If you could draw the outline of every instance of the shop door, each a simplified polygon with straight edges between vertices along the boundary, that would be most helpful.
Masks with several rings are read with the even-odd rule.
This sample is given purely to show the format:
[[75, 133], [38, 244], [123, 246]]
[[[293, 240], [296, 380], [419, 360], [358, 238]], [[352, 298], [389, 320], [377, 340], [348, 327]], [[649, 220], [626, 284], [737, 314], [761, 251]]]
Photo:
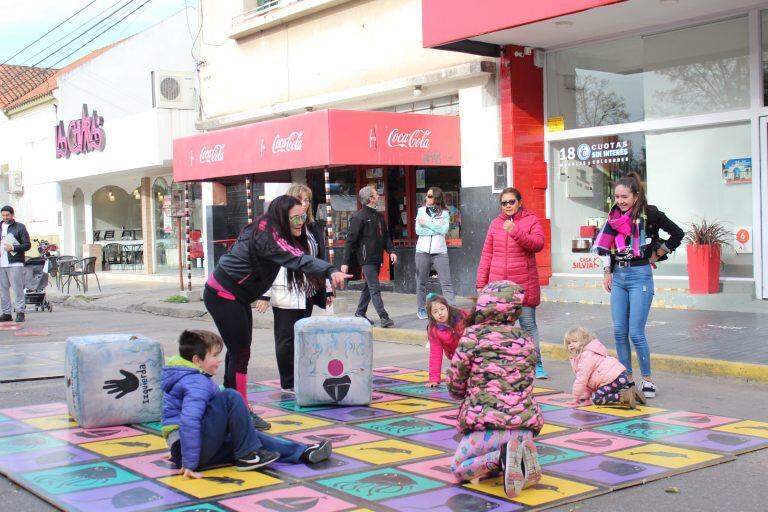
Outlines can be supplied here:
[[[754, 181], [760, 184], [760, 198], [761, 226], [768, 226], [768, 121], [768, 117], [760, 117], [759, 128], [760, 154], [759, 179]], [[762, 299], [768, 299], [768, 237], [765, 233], [765, 228], [763, 228], [761, 239], [761, 262], [755, 264], [762, 264]]]

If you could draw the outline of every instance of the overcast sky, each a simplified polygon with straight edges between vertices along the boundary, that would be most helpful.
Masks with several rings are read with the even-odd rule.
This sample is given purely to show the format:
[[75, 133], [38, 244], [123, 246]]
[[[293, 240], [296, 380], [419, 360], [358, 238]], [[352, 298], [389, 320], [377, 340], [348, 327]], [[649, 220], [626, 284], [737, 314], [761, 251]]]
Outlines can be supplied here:
[[[90, 6], [91, 0], [0, 0], [0, 64], [5, 63], [24, 65], [32, 65], [45, 58], [116, 9], [124, 7], [97, 27], [57, 53], [37, 65], [43, 67], [50, 66], [76, 49], [145, 2], [147, 0], [95, 0]], [[96, 49], [142, 31], [187, 6], [196, 7], [196, 0], [150, 0], [147, 4], [75, 54], [58, 63], [54, 67], [59, 68]], [[89, 6], [17, 57], [10, 57], [85, 6]], [[43, 49], [72, 31], [72, 33], [46, 50]], [[92, 17], [92, 21], [84, 25]]]

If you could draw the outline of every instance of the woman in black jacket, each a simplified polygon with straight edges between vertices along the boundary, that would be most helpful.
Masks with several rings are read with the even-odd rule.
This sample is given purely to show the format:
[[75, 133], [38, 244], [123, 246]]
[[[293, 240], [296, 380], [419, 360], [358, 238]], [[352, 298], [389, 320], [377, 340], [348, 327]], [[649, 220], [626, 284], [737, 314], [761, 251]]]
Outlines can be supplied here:
[[[256, 308], [259, 313], [265, 313], [269, 305], [273, 308], [275, 349], [282, 391], [292, 392], [294, 385], [294, 326], [297, 321], [311, 316], [314, 305], [324, 309], [331, 304], [332, 298], [324, 280], [310, 277], [303, 287], [289, 282], [289, 272], [284, 266], [279, 272], [269, 291], [256, 304]], [[285, 194], [300, 200], [303, 219], [302, 223], [291, 224], [294, 245], [299, 246], [306, 254], [325, 260], [325, 239], [322, 226], [315, 221], [312, 211], [312, 190], [304, 184], [292, 184]]]
[[[632, 376], [632, 362], [629, 341], [634, 345], [642, 376], [642, 391], [647, 398], [655, 398], [657, 387], [652, 381], [650, 351], [645, 332], [645, 327], [654, 294], [652, 267], [655, 268], [655, 262], [667, 259], [667, 254], [675, 250], [680, 244], [684, 235], [684, 231], [656, 207], [647, 203], [645, 192], [639, 174], [632, 172], [616, 181], [614, 189], [615, 204], [609, 213], [608, 219], [595, 240], [595, 249], [603, 257], [604, 277], [603, 287], [611, 294], [611, 308], [617, 353], [620, 361]], [[670, 238], [664, 242], [659, 235], [660, 229], [669, 234]]]
[[[287, 269], [291, 282], [301, 286], [309, 282], [305, 276], [323, 279], [328, 278], [335, 287], [343, 288], [344, 279], [352, 276], [341, 273], [330, 263], [309, 255], [296, 243], [290, 229], [292, 223], [301, 222], [303, 217], [301, 202], [294, 197], [284, 195], [273, 199], [265, 215], [246, 226], [233, 246], [221, 257], [206, 283], [203, 295], [204, 303], [227, 347], [225, 363], [224, 387], [236, 389], [247, 403], [247, 369], [250, 356], [253, 323], [251, 303], [262, 297], [271, 286], [281, 266]], [[261, 429], [269, 429], [269, 424], [255, 416], [253, 425]]]

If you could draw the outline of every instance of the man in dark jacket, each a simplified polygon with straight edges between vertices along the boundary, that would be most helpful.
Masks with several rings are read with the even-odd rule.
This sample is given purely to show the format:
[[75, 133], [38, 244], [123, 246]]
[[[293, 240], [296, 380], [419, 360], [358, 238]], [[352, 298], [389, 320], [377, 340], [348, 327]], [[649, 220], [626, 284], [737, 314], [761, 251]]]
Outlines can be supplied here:
[[383, 215], [375, 209], [380, 196], [372, 186], [366, 186], [359, 191], [359, 196], [362, 208], [352, 215], [346, 242], [346, 248], [341, 269], [343, 273], [347, 272], [352, 253], [355, 252], [363, 274], [365, 285], [361, 293], [355, 316], [365, 318], [373, 325], [372, 321], [366, 317], [368, 305], [372, 301], [381, 321], [381, 326], [385, 328], [395, 325], [384, 308], [378, 275], [382, 264], [382, 254], [385, 249], [388, 253], [392, 264], [396, 263], [397, 258]]
[[[0, 316], [0, 322], [12, 321], [12, 310], [15, 306], [16, 314], [15, 322], [25, 322], [25, 304], [23, 280], [23, 270], [25, 259], [25, 252], [31, 248], [30, 237], [24, 224], [14, 221], [14, 210], [11, 206], [7, 205], [0, 209], [0, 215], [2, 219], [2, 231], [0, 235], [0, 304], [2, 308], [2, 316]], [[11, 287], [14, 293], [14, 304], [11, 303], [10, 294]]]

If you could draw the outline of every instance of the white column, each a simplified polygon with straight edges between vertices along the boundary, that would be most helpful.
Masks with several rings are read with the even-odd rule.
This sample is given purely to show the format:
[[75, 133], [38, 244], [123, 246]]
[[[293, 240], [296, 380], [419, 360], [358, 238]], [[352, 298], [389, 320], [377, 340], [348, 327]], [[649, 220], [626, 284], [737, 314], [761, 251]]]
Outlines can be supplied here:
[[[84, 215], [85, 237], [85, 243], [89, 244], [93, 244], [93, 213], [92, 196], [94, 191], [90, 188], [81, 188], [84, 196]], [[82, 247], [74, 247], [74, 255], [78, 257], [82, 257]], [[77, 229], [77, 225], [73, 228]], [[73, 242], [75, 238], [73, 235]]]
[[459, 101], [461, 144], [461, 186], [466, 187], [491, 186], [493, 182], [493, 161], [499, 158], [501, 154], [500, 108], [498, 94], [498, 84], [496, 80], [490, 78], [485, 84], [466, 88], [459, 90]]
[[213, 205], [213, 185], [209, 182], [203, 182], [201, 185], [202, 199], [202, 227], [201, 227], [204, 252], [204, 257], [206, 276], [213, 272], [213, 245], [211, 242], [213, 233], [208, 230], [210, 222], [212, 227], [212, 219], [208, 218], [210, 210]]

